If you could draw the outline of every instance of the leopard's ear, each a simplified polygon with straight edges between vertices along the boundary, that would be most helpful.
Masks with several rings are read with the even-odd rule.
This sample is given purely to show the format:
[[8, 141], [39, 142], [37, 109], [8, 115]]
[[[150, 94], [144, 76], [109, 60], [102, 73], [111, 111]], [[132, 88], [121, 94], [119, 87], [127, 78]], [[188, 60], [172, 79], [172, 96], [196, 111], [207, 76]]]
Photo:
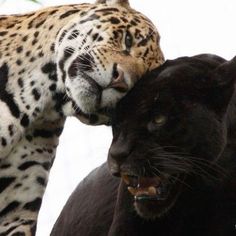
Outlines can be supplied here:
[[129, 2], [128, 0], [96, 0], [95, 4], [104, 4], [106, 3], [108, 5], [113, 5], [117, 4], [122, 6], [128, 8], [130, 7]]

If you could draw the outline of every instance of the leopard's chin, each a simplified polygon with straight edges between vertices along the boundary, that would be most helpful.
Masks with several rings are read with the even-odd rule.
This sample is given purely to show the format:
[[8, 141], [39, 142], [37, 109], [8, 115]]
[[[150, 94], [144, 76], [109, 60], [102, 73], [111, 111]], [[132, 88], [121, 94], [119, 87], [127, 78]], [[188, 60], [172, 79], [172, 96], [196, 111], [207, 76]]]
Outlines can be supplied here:
[[99, 111], [96, 113], [92, 113], [88, 114], [82, 111], [81, 109], [77, 108], [76, 111], [75, 117], [79, 119], [82, 123], [89, 125], [102, 125], [100, 124], [106, 125], [110, 125], [110, 116], [108, 112], [107, 113], [100, 111]]
[[174, 206], [177, 199], [182, 189], [181, 179], [185, 178], [183, 177], [175, 176], [174, 178], [179, 181], [171, 181], [171, 182], [167, 179], [159, 177], [147, 177], [137, 176], [122, 174], [122, 179], [127, 185], [128, 190], [134, 198], [134, 206], [137, 213], [142, 217], [148, 219], [153, 219], [162, 217]]

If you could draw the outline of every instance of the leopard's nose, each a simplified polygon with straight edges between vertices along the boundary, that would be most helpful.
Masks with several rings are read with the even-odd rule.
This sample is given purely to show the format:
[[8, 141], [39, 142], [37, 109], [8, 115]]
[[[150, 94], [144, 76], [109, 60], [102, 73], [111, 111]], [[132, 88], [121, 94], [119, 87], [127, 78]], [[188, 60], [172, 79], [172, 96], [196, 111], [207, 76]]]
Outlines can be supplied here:
[[119, 67], [117, 64], [118, 63], [114, 63], [113, 67], [112, 76], [112, 80], [108, 87], [111, 88], [113, 88], [119, 91], [120, 92], [127, 92], [129, 88], [128, 85], [125, 80], [124, 71], [120, 68]]

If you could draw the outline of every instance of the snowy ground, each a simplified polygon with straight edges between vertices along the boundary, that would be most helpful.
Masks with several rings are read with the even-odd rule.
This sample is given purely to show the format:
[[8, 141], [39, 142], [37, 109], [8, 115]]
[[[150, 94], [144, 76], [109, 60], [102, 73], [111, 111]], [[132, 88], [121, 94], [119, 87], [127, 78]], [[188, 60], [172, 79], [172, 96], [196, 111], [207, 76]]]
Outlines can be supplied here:
[[[212, 53], [217, 54], [227, 59], [232, 58], [236, 53], [236, 13], [235, 15], [236, 4], [236, 0], [200, 0], [196, 1], [190, 0], [150, 0], [146, 1], [140, 0], [130, 0], [133, 7], [138, 10], [146, 14], [156, 25], [161, 35], [161, 45], [166, 58], [170, 59], [186, 55], [190, 56], [201, 53]], [[95, 167], [99, 165], [106, 160], [106, 156], [111, 139], [111, 133], [109, 128], [105, 127], [91, 127], [80, 124], [76, 119], [70, 118], [66, 121], [66, 126], [61, 137], [56, 159], [51, 171], [49, 183], [44, 198], [42, 208], [40, 212], [37, 236], [48, 236], [51, 228], [66, 200], [79, 181], [91, 171]], [[0, 0], [0, 14], [20, 13], [46, 6], [72, 3], [93, 2], [86, 0], [41, 0], [43, 6], [24, 0]]]

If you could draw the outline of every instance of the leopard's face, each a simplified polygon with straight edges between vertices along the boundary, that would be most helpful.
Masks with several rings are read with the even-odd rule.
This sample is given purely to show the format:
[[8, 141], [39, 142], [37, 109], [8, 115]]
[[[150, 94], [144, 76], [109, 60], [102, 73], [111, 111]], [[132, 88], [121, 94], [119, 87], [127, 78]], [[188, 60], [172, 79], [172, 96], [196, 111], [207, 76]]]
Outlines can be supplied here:
[[234, 91], [235, 71], [236, 60], [224, 63], [221, 58], [204, 55], [191, 58], [181, 58], [166, 63], [138, 83], [132, 91], [117, 105], [116, 114], [113, 120], [113, 140], [109, 152], [108, 162], [112, 173], [121, 177], [128, 185], [128, 189], [134, 197], [134, 203], [136, 211], [141, 217], [150, 218], [163, 217], [173, 207], [186, 186], [188, 190], [196, 191], [196, 186], [207, 184], [218, 184], [217, 180], [223, 180], [225, 172], [218, 162], [227, 143], [227, 125], [226, 120], [227, 108]]
[[56, 50], [58, 61], [59, 76], [63, 79], [68, 97], [73, 100], [76, 109], [88, 115], [99, 113], [103, 113], [113, 107], [133, 86], [138, 79], [146, 72], [163, 63], [163, 56], [159, 46], [159, 35], [153, 24], [143, 15], [133, 10], [118, 5], [110, 6], [103, 4], [99, 4], [88, 10], [79, 20], [75, 19], [60, 31], [57, 39]]

